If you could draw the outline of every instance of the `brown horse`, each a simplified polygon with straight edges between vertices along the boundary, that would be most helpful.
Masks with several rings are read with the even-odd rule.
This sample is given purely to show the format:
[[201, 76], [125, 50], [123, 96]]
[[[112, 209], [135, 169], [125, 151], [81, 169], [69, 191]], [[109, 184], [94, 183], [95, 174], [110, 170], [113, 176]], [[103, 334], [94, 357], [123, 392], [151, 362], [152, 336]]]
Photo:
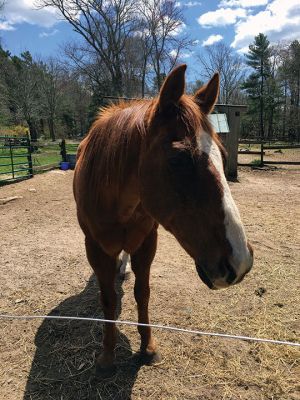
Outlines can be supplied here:
[[[218, 96], [219, 86], [219, 75], [215, 74], [212, 79], [193, 96], [184, 95], [186, 65], [181, 65], [172, 71], [166, 79], [157, 98], [124, 104], [113, 105], [101, 111], [86, 137], [80, 145], [74, 179], [74, 189], [79, 223], [85, 235], [87, 257], [98, 279], [105, 318], [114, 320], [116, 304], [115, 282], [118, 256], [122, 250], [130, 254], [132, 267], [135, 277], [134, 293], [138, 308], [138, 322], [149, 324], [148, 305], [150, 292], [149, 283], [149, 272], [156, 250], [158, 223], [170, 231], [195, 262], [198, 274], [204, 283], [211, 289], [225, 288], [241, 281], [253, 265], [253, 252], [247, 241], [238, 210], [232, 198], [224, 173], [224, 151], [208, 119]], [[116, 325], [108, 323], [105, 327], [102, 353], [97, 362], [99, 369], [112, 370], [115, 357]], [[138, 327], [142, 342], [140, 354], [146, 364], [161, 361], [150, 327]]]

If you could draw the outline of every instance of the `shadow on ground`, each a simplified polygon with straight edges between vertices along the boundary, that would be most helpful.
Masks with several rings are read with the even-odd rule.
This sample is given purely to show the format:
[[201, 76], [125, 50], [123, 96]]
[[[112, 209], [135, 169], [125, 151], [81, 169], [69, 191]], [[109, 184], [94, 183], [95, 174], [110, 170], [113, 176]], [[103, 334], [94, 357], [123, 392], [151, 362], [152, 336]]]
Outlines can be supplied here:
[[[117, 358], [117, 369], [116, 374], [109, 378], [102, 378], [95, 375], [94, 361], [101, 349], [103, 325], [97, 323], [78, 321], [45, 320], [39, 328], [35, 338], [36, 349], [25, 391], [24, 400], [47, 400], [51, 399], [60, 400], [121, 399], [130, 399], [133, 386], [141, 365], [132, 356], [132, 352], [129, 341], [125, 335], [120, 333], [116, 350]], [[99, 302], [98, 286], [95, 277], [92, 276], [84, 290], [79, 294], [64, 301], [57, 307], [48, 315], [63, 315], [91, 317], [104, 317]], [[121, 299], [123, 295], [122, 283], [119, 279], [117, 283], [118, 297], [118, 311], [116, 317], [121, 314]]]

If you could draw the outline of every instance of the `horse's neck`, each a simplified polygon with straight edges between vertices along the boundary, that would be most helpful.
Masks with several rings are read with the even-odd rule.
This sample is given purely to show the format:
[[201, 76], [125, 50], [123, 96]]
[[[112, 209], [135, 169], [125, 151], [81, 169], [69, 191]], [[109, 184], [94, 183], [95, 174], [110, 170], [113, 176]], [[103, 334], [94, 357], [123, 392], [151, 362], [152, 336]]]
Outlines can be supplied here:
[[111, 111], [111, 115], [106, 115], [102, 116], [94, 127], [87, 141], [88, 150], [87, 154], [88, 160], [84, 167], [84, 172], [83, 186], [88, 182], [92, 182], [92, 196], [98, 209], [110, 219], [114, 220], [127, 221], [129, 217], [133, 214], [140, 202], [139, 189], [139, 167], [140, 157], [144, 135], [143, 128], [143, 121], [146, 108], [145, 104], [140, 105], [126, 109], [115, 109]]
[[[121, 165], [122, 171], [119, 182], [117, 183], [116, 190], [114, 197], [116, 196], [115, 200], [117, 200], [117, 213], [119, 222], [124, 223], [128, 221], [132, 216], [140, 203], [139, 184], [139, 166], [142, 143], [142, 137], [135, 126], [133, 131], [130, 136], [130, 140], [125, 150], [127, 156], [121, 156], [125, 164]], [[123, 152], [124, 148], [119, 151]]]

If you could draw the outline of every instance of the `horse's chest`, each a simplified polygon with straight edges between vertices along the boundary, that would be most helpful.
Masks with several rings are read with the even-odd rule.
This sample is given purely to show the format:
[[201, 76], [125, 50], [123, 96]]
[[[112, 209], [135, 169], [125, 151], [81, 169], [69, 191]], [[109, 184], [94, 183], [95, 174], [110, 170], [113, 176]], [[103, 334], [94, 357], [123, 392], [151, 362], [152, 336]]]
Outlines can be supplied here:
[[[106, 253], [112, 256], [114, 256], [123, 250], [130, 254], [134, 254], [141, 245], [154, 226], [155, 221], [149, 216], [138, 206], [133, 212], [128, 219], [126, 218], [123, 223], [119, 220], [111, 223], [96, 223], [94, 227], [95, 234], [94, 236]], [[124, 218], [127, 214], [123, 214]]]
[[132, 255], [141, 245], [154, 226], [154, 220], [138, 207], [134, 212], [131, 217], [128, 221], [125, 226], [124, 233], [124, 237], [123, 250]]
[[131, 221], [136, 221], [139, 217], [140, 213], [137, 211], [136, 210], [137, 205], [135, 203], [134, 205], [130, 204], [130, 205], [124, 207], [119, 210], [118, 215], [118, 221], [120, 224], [124, 224], [131, 223]]

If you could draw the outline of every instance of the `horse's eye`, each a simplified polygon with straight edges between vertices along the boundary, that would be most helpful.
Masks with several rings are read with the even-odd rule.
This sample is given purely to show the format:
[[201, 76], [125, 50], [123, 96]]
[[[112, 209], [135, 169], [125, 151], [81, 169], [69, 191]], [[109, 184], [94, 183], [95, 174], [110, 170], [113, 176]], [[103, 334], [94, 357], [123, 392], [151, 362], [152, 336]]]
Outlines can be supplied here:
[[189, 152], [184, 151], [180, 151], [168, 159], [168, 164], [172, 170], [190, 170], [194, 168], [194, 164], [192, 156]]
[[197, 182], [198, 176], [194, 159], [192, 154], [188, 151], [179, 151], [174, 153], [168, 160], [169, 177], [173, 188], [180, 198], [183, 203], [192, 198], [196, 197], [197, 186]]

